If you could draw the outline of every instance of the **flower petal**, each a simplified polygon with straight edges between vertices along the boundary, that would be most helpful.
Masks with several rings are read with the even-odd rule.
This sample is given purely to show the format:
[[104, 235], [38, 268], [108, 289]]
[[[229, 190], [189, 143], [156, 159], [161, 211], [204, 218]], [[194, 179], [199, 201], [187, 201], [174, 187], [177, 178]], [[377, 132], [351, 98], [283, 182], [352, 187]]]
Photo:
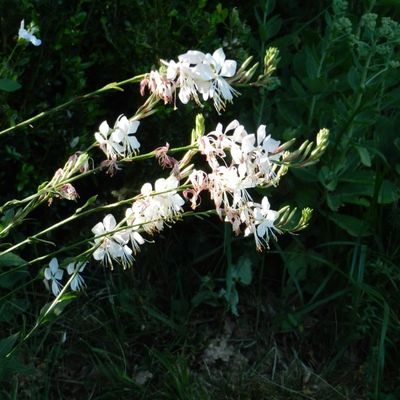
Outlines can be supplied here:
[[105, 216], [103, 220], [103, 223], [106, 230], [108, 232], [112, 231], [115, 227], [116, 226], [116, 222], [115, 217], [111, 214], [109, 214]]
[[49, 264], [50, 270], [53, 275], [56, 273], [59, 267], [59, 264], [57, 258], [53, 257], [55, 258], [52, 258]]
[[100, 222], [93, 227], [91, 231], [96, 235], [94, 236], [99, 236], [105, 233], [104, 223]]
[[221, 76], [228, 77], [232, 77], [235, 75], [236, 71], [237, 64], [236, 61], [232, 60], [227, 60], [223, 63], [222, 68], [220, 74]]

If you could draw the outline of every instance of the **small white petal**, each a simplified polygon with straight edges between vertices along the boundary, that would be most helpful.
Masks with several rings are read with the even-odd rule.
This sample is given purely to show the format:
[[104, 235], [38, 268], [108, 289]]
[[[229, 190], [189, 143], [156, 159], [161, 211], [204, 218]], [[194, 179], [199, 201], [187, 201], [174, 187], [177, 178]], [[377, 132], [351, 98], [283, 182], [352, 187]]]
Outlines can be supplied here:
[[119, 143], [123, 141], [125, 137], [126, 136], [124, 131], [118, 128], [117, 129], [113, 131], [110, 137], [112, 141], [118, 144]]
[[155, 190], [156, 192], [160, 192], [164, 191], [168, 189], [167, 187], [165, 178], [160, 178], [158, 179], [157, 179], [154, 186], [155, 186]]
[[232, 90], [231, 86], [222, 78], [219, 77], [217, 80], [218, 84], [218, 86], [222, 94], [222, 97], [226, 100], [230, 101], [233, 99]]
[[262, 204], [262, 210], [265, 212], [269, 210], [270, 208], [270, 204], [268, 199], [265, 195], [262, 200], [261, 206]]
[[69, 263], [67, 267], [67, 271], [69, 275], [72, 275], [74, 273], [75, 269], [75, 264], [73, 263]]
[[95, 138], [98, 143], [101, 144], [105, 143], [106, 142], [105, 138], [100, 132], [96, 132], [95, 134]]
[[236, 61], [232, 60], [226, 60], [223, 64], [220, 74], [221, 76], [228, 77], [232, 77], [234, 76], [236, 72], [236, 68], [237, 64]]
[[57, 280], [61, 280], [63, 276], [64, 271], [60, 269], [58, 270], [57, 270], [54, 276], [54, 279]]
[[34, 46], [38, 46], [41, 45], [42, 41], [41, 40], [36, 38], [36, 37], [32, 35], [31, 42]]
[[225, 56], [224, 52], [222, 48], [218, 48], [220, 49], [215, 50], [212, 56], [215, 59], [219, 66], [222, 66], [225, 60]]
[[[236, 130], [238, 128], [240, 124], [238, 120], [233, 120], [233, 121], [229, 123], [225, 130], [225, 133], [229, 132], [229, 131], [234, 129]], [[235, 132], [236, 134], [236, 131]]]
[[134, 120], [136, 121], [131, 121], [129, 125], [129, 132], [127, 133], [131, 134], [136, 133], [139, 126], [140, 125], [140, 121], [138, 121]]
[[136, 242], [141, 245], [144, 244], [145, 241], [143, 237], [137, 232], [133, 232], [132, 235], [132, 236], [135, 241]]
[[52, 274], [50, 268], [46, 268], [44, 271], [44, 275], [47, 281], [48, 280], [52, 279]]
[[258, 145], [262, 145], [261, 144], [265, 138], [266, 134], [266, 126], [261, 124], [257, 130], [257, 141]]
[[204, 81], [208, 81], [212, 79], [213, 79], [214, 75], [212, 70], [210, 66], [206, 64], [198, 64], [194, 69], [194, 73], [197, 79], [200, 79]]
[[106, 230], [108, 232], [112, 231], [115, 227], [116, 226], [116, 222], [115, 217], [111, 214], [109, 214], [105, 216], [103, 220], [103, 223]]
[[105, 251], [102, 247], [98, 247], [94, 252], [93, 254], [93, 258], [98, 261], [103, 260], [103, 259], [105, 255]]
[[105, 231], [104, 224], [102, 222], [98, 222], [92, 229], [92, 233], [93, 233], [97, 236], [99, 236], [105, 233]]
[[140, 144], [136, 137], [134, 136], [129, 136], [128, 139], [130, 146], [132, 150], [136, 150], [140, 148]]
[[58, 261], [56, 257], [52, 258], [49, 264], [50, 269], [53, 275], [54, 274], [55, 274], [59, 267]]
[[180, 100], [183, 104], [187, 104], [189, 102], [190, 98], [190, 93], [191, 93], [189, 89], [185, 87], [182, 87], [179, 92], [178, 96]]
[[52, 283], [52, 291], [54, 295], [54, 296], [58, 297], [56, 296], [60, 293], [60, 289], [59, 285], [61, 285], [55, 280], [53, 280]]
[[141, 190], [141, 194], [145, 196], [150, 195], [152, 191], [152, 185], [150, 183], [146, 183], [142, 186]]
[[99, 128], [99, 132], [105, 136], [105, 137], [107, 136], [109, 131], [110, 131], [110, 128], [107, 122], [108, 121], [104, 121], [100, 124]]

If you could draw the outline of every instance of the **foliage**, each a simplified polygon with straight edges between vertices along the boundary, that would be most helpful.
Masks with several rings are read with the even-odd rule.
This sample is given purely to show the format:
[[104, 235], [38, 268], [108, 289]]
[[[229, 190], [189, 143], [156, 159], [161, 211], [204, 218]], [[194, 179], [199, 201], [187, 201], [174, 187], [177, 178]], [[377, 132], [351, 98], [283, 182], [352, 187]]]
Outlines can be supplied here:
[[[86, 273], [87, 292], [62, 295], [55, 307], [44, 292], [43, 273], [49, 261], [28, 269], [25, 262], [39, 256], [42, 248], [54, 250], [53, 243], [83, 240], [97, 220], [89, 213], [102, 202], [128, 199], [137, 194], [140, 182], [155, 178], [160, 173], [149, 158], [132, 170], [125, 168], [112, 179], [98, 173], [89, 177], [86, 184], [75, 183], [81, 197], [76, 204], [61, 200], [50, 207], [42, 205], [29, 215], [17, 215], [23, 224], [3, 238], [3, 243], [29, 242], [29, 246], [0, 257], [1, 318], [0, 364], [1, 398], [116, 398], [180, 398], [184, 399], [227, 398], [358, 398], [389, 399], [399, 397], [398, 353], [399, 251], [400, 144], [396, 128], [399, 121], [399, 8], [396, 2], [326, 0], [303, 7], [299, 2], [252, 1], [235, 8], [233, 2], [127, 1], [20, 1], [0, 0], [3, 62], [0, 66], [1, 131], [58, 105], [61, 109], [2, 136], [1, 201], [29, 196], [76, 150], [89, 147], [100, 119], [114, 120], [122, 112], [129, 115], [144, 102], [135, 86], [128, 84], [83, 98], [82, 93], [93, 93], [109, 81], [120, 82], [134, 74], [157, 67], [159, 58], [170, 60], [192, 47], [206, 51], [223, 46], [228, 56], [242, 62], [251, 54], [261, 61], [268, 47], [278, 48], [280, 56], [273, 77], [264, 87], [240, 88], [242, 96], [225, 110], [224, 123], [236, 118], [253, 128], [265, 123], [272, 134], [284, 142], [295, 138], [297, 145], [311, 140], [320, 127], [330, 128], [331, 142], [317, 164], [290, 169], [278, 190], [274, 191], [274, 202], [295, 209], [314, 208], [308, 229], [274, 242], [265, 254], [258, 254], [248, 241], [233, 236], [229, 224], [222, 228], [213, 217], [184, 220], [145, 247], [132, 270], [112, 272], [99, 268]], [[184, 109], [161, 108], [148, 122], [143, 138], [143, 147], [166, 142], [183, 147], [198, 109], [195, 104]], [[37, 48], [20, 44], [13, 51], [20, 19], [38, 24], [43, 45]], [[88, 212], [84, 227], [77, 221], [58, 230], [34, 237], [40, 229], [75, 213]], [[2, 232], [16, 216], [16, 207], [3, 208], [0, 223]], [[219, 120], [209, 103], [201, 109], [211, 127]], [[260, 196], [272, 194], [270, 188], [257, 189]], [[102, 187], [102, 199], [94, 197]]]

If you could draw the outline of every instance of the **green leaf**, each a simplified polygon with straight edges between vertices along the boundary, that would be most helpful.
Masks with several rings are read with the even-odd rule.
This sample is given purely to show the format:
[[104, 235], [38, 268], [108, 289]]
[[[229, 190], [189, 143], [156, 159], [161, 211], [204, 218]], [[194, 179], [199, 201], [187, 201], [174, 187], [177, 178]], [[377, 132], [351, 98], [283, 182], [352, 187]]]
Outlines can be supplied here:
[[[0, 317], [0, 323], [11, 323], [16, 320], [16, 316], [25, 313], [29, 306], [28, 300], [25, 298], [17, 298], [13, 296], [12, 298], [6, 297], [0, 300], [0, 310], [1, 308]], [[4, 283], [4, 277], [2, 277], [2, 287], [9, 290], [13, 289], [16, 285], [11, 285], [10, 284], [8, 288]], [[14, 274], [10, 274], [10, 280], [15, 279]], [[23, 285], [18, 285], [18, 290], [21, 286]]]
[[294, 91], [299, 98], [304, 98], [307, 96], [307, 92], [304, 89], [302, 85], [299, 80], [298, 81], [295, 77], [291, 77], [291, 84]]
[[240, 257], [240, 258], [237, 264], [233, 266], [233, 278], [238, 280], [241, 283], [245, 285], [249, 285], [251, 283], [252, 279], [252, 271], [251, 266], [252, 264], [250, 259], [246, 257]]
[[387, 180], [384, 180], [380, 188], [378, 196], [378, 203], [381, 204], [390, 204], [396, 202], [400, 197], [400, 191], [398, 187], [391, 182]]
[[367, 236], [371, 234], [371, 228], [366, 221], [344, 214], [335, 213], [327, 216], [332, 221], [338, 226], [346, 231], [349, 235], [357, 237], [362, 236]]
[[25, 263], [26, 261], [19, 256], [13, 253], [8, 253], [1, 256], [0, 257], [0, 267], [13, 267], [21, 265]]
[[237, 316], [239, 315], [237, 307], [239, 302], [239, 295], [237, 290], [235, 286], [231, 289], [231, 290], [229, 294], [223, 289], [221, 289], [220, 294], [220, 296], [225, 298], [228, 304], [233, 315]]
[[[321, 97], [326, 94], [330, 88], [330, 84], [328, 82], [325, 77], [319, 77], [317, 78], [304, 78], [302, 82], [307, 87], [308, 91], [312, 94], [319, 94]], [[321, 92], [325, 93], [322, 95]]]
[[360, 205], [363, 206], [369, 206], [370, 202], [367, 198], [372, 198], [374, 191], [374, 181], [375, 177], [373, 175], [369, 181], [357, 181], [355, 178], [354, 182], [350, 183], [345, 182], [338, 185], [334, 192], [327, 192], [327, 203], [332, 211], [337, 211], [339, 207], [347, 203]]
[[5, 357], [11, 350], [14, 345], [20, 334], [18, 331], [17, 333], [16, 333], [5, 338], [1, 340], [0, 341], [0, 357]]
[[[0, 271], [2, 272], [0, 275], [0, 288], [11, 289], [18, 285], [16, 284], [29, 276], [27, 265], [22, 269], [20, 266], [24, 264], [26, 261], [17, 255], [13, 253], [8, 253], [0, 256]], [[18, 266], [20, 268], [14, 268]]]
[[53, 302], [47, 304], [43, 306], [40, 312], [38, 319], [40, 325], [44, 325], [53, 321], [59, 317], [62, 313], [68, 304], [74, 300], [78, 295], [75, 293], [70, 292], [63, 295], [59, 300], [55, 306], [49, 311], [48, 311], [53, 304]]
[[354, 66], [352, 66], [349, 71], [347, 75], [347, 80], [350, 86], [353, 90], [354, 92], [358, 91], [360, 85], [360, 81], [361, 81], [360, 75]]
[[319, 172], [318, 176], [320, 181], [325, 188], [329, 191], [334, 191], [338, 183], [338, 178], [335, 172], [326, 166], [323, 166]]
[[0, 90], [8, 92], [13, 92], [21, 88], [23, 86], [16, 81], [10, 79], [4, 78], [2, 79], [0, 79]]
[[212, 305], [216, 304], [215, 303], [220, 297], [218, 294], [209, 290], [205, 290], [197, 293], [196, 294], [191, 300], [192, 306], [196, 307], [204, 303]]
[[155, 309], [148, 306], [144, 306], [145, 311], [153, 318], [157, 320], [173, 330], [177, 330], [178, 328], [174, 321], [169, 318], [164, 314]]
[[367, 199], [354, 194], [338, 193], [334, 193], [328, 192], [327, 195], [327, 204], [329, 208], [333, 211], [337, 211], [339, 208], [345, 204], [353, 204], [366, 207], [370, 206], [370, 201]]
[[355, 146], [357, 151], [358, 151], [362, 164], [367, 167], [371, 167], [371, 158], [367, 148], [360, 146]]
[[309, 46], [305, 48], [306, 58], [306, 68], [308, 77], [312, 79], [317, 78], [318, 78], [318, 71], [319, 67], [317, 54], [316, 53], [315, 48]]
[[275, 16], [270, 19], [264, 24], [260, 24], [259, 27], [259, 31], [261, 39], [264, 42], [268, 41], [279, 32], [280, 28], [281, 28], [282, 22], [281, 18], [279, 16]]

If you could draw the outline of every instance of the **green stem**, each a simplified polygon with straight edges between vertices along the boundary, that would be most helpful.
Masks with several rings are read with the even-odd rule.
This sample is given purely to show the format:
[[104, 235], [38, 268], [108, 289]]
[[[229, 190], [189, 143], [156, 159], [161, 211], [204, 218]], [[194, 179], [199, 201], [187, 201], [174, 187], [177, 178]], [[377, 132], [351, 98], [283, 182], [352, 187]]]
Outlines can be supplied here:
[[[361, 104], [364, 94], [365, 86], [367, 79], [368, 72], [369, 68], [374, 52], [371, 52], [368, 56], [362, 72], [360, 84], [360, 90], [354, 101], [354, 105], [350, 114], [349, 120], [345, 125], [348, 129], [343, 128], [336, 137], [333, 147], [336, 151], [340, 151], [342, 155], [341, 154], [339, 165], [343, 165], [343, 158], [348, 154], [340, 149], [345, 149], [350, 142], [352, 138], [354, 129], [354, 119]], [[340, 144], [343, 138], [344, 141], [343, 145], [341, 147]], [[347, 135], [343, 137], [346, 131]]]
[[17, 42], [10, 54], [9, 56], [3, 65], [3, 69], [2, 67], [0, 74], [0, 77], [2, 77], [4, 72], [7, 69], [5, 68], [9, 68], [9, 64], [16, 50], [19, 46], [19, 42]]
[[55, 107], [51, 110], [42, 112], [34, 116], [15, 125], [4, 130], [0, 131], [0, 136], [10, 132], [28, 125], [40, 119], [53, 114], [62, 110], [68, 107], [76, 102], [87, 100], [97, 95], [110, 90], [122, 90], [121, 87], [130, 83], [134, 83], [139, 82], [144, 78], [145, 74], [141, 74], [125, 80], [118, 82], [109, 83], [101, 88], [94, 91], [74, 98], [60, 105]]
[[[265, 102], [265, 97], [266, 97], [265, 93], [266, 89], [265, 88], [261, 88], [260, 93], [261, 97], [261, 101], [258, 107], [258, 117], [257, 125], [258, 127], [261, 123], [263, 118]], [[268, 13], [268, 0], [265, 3], [263, 13], [263, 19], [262, 21], [264, 27], [266, 24]], [[264, 59], [265, 53], [265, 48], [266, 44], [264, 40], [261, 41], [260, 54], [260, 59]]]
[[[318, 79], [321, 77], [322, 69], [325, 59], [328, 53], [329, 45], [329, 36], [327, 40], [328, 41], [328, 45], [323, 47], [320, 61], [318, 66], [316, 79], [317, 78]], [[317, 95], [313, 95], [311, 101], [311, 102], [307, 123], [307, 125], [310, 126], [313, 118], [317, 99]]]
[[[51, 198], [53, 193], [58, 193], [59, 189], [64, 185], [78, 180], [93, 174], [102, 169], [102, 167], [100, 166], [91, 170], [72, 177], [67, 177], [66, 179], [59, 182], [55, 185], [50, 186], [50, 183], [41, 189], [35, 194], [28, 197], [22, 200], [15, 200], [6, 203], [0, 208], [1, 212], [10, 207], [23, 204], [28, 203], [23, 209], [19, 211], [18, 216], [4, 228], [0, 231], [0, 237], [4, 236], [13, 228], [20, 224], [25, 219], [27, 215], [41, 204]], [[149, 153], [132, 157], [126, 157], [120, 160], [120, 162], [130, 162], [148, 159], [154, 157], [156, 153], [154, 150]], [[188, 145], [169, 150], [169, 153], [173, 154], [185, 151], [191, 151], [197, 148], [193, 145]], [[7, 252], [11, 251], [15, 246], [14, 246], [6, 251]], [[2, 252], [0, 256], [6, 253]]]

